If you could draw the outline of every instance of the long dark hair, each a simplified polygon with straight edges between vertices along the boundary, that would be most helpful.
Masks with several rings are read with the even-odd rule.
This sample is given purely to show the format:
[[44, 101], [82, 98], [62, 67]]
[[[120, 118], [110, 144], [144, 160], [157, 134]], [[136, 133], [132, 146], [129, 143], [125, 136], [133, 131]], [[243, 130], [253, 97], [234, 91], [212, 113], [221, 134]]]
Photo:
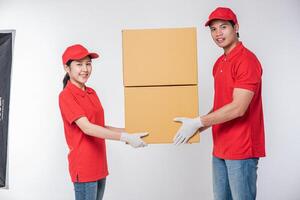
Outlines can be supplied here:
[[[65, 88], [67, 84], [67, 83], [70, 79], [70, 77], [68, 73], [66, 73], [63, 79], [63, 88]], [[74, 60], [69, 60], [66, 64], [69, 68], [71, 64], [71, 62]]]

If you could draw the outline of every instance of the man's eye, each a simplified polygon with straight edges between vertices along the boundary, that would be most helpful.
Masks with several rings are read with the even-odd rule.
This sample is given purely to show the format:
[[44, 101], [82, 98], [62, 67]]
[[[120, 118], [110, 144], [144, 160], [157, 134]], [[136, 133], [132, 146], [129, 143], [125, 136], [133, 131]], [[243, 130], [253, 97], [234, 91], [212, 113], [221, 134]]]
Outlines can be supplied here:
[[227, 26], [226, 25], [222, 25], [221, 27], [222, 29], [226, 29]]
[[77, 63], [77, 66], [82, 66], [82, 64], [81, 63]]

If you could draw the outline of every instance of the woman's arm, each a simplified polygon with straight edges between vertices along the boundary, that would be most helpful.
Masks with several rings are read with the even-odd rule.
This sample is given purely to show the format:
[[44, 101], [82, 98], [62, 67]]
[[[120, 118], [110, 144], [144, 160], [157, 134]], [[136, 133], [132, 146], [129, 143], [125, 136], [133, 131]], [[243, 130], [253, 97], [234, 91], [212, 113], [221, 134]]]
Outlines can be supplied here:
[[90, 136], [106, 139], [115, 140], [119, 140], [128, 143], [133, 147], [135, 148], [139, 147], [143, 147], [147, 145], [141, 138], [149, 134], [147, 133], [137, 133], [129, 134], [125, 132], [123, 132], [123, 129], [111, 127], [109, 128], [105, 128], [94, 124], [89, 122], [89, 120], [85, 117], [80, 117], [79, 119], [75, 120], [76, 125], [86, 134]]
[[110, 126], [105, 126], [105, 128], [106, 128], [113, 131], [118, 132], [125, 132], [125, 129], [123, 128], [114, 127]]
[[79, 119], [75, 120], [75, 122], [80, 129], [86, 134], [91, 136], [105, 139], [118, 140], [120, 140], [121, 134], [122, 131], [111, 130], [110, 128], [105, 128], [101, 126], [90, 123], [88, 119], [85, 117], [80, 117]]

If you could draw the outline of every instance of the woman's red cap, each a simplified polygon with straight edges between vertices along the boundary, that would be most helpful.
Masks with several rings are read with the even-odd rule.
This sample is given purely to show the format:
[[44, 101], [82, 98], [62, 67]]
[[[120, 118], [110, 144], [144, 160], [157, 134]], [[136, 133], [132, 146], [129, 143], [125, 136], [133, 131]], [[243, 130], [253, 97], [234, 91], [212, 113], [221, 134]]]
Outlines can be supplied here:
[[78, 60], [83, 58], [87, 56], [90, 56], [91, 59], [97, 58], [100, 56], [97, 53], [89, 52], [86, 48], [79, 44], [74, 44], [76, 45], [69, 46], [64, 52], [62, 56], [63, 65], [64, 64], [65, 64], [70, 60]]

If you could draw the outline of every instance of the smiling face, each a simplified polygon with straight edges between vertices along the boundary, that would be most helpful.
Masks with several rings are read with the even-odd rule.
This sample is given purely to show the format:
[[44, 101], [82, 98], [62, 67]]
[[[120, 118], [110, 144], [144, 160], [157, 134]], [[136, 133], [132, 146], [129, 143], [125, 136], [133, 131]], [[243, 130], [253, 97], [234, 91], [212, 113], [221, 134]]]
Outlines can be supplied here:
[[83, 89], [85, 88], [85, 84], [90, 76], [90, 75], [92, 71], [92, 64], [91, 60], [89, 56], [87, 56], [79, 60], [75, 60], [71, 62], [70, 66], [66, 65], [64, 65], [65, 69], [65, 71], [69, 74], [71, 82], [80, 88]]
[[236, 45], [238, 41], [237, 33], [238, 31], [238, 24], [235, 24], [234, 27], [231, 25], [229, 21], [221, 20], [213, 20], [210, 24], [211, 35], [215, 43], [220, 47], [224, 49], [225, 53], [225, 54], [231, 51]]

